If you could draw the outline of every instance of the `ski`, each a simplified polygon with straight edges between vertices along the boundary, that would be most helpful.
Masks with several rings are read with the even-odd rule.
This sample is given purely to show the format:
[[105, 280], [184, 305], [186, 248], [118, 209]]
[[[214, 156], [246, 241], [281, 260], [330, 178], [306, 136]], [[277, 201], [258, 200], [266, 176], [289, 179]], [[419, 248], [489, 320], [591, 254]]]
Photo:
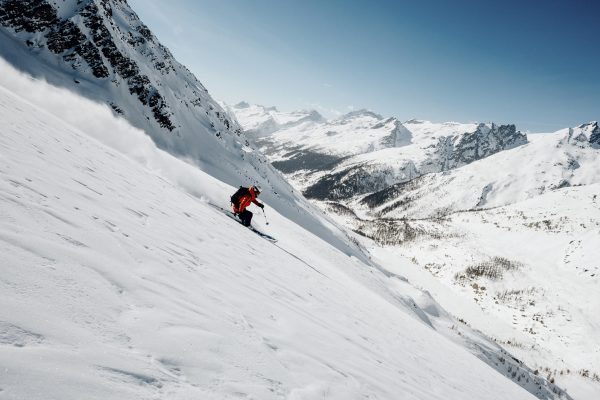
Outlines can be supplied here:
[[[227, 216], [241, 225], [244, 226], [239, 218], [236, 217], [233, 212], [211, 203], [207, 203], [214, 208], [220, 211]], [[245, 227], [259, 236], [270, 242], [275, 243], [277, 242], [277, 239], [263, 232], [262, 232], [250, 225], [250, 226]]]

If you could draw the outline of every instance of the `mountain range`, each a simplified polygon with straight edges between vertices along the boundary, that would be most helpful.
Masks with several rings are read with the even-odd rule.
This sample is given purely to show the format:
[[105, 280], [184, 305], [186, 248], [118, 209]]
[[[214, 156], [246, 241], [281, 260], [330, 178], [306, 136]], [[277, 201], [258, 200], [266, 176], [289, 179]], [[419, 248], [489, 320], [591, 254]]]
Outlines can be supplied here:
[[[359, 110], [331, 120], [319, 116], [313, 111], [279, 112], [275, 108], [243, 103], [226, 107], [236, 118], [247, 134], [289, 180], [320, 208], [356, 234], [357, 238], [382, 265], [392, 268], [402, 258], [410, 258], [414, 269], [402, 269], [401, 273], [430, 293], [454, 315], [506, 346], [521, 359], [554, 377], [564, 380], [566, 375], [593, 376], [586, 384], [578, 383], [576, 387], [590, 386], [589, 393], [596, 393], [598, 378], [599, 346], [593, 337], [600, 322], [594, 310], [600, 306], [600, 298], [594, 294], [600, 281], [600, 252], [597, 243], [600, 233], [600, 171], [598, 167], [600, 126], [592, 122], [550, 133], [521, 133], [515, 126], [490, 123], [436, 123], [420, 120], [401, 121], [366, 110]], [[590, 396], [585, 388], [581, 397]]]
[[[384, 117], [370, 110], [357, 110], [330, 121], [311, 109], [288, 113], [243, 102], [233, 106], [218, 103], [186, 67], [178, 63], [124, 0], [0, 0], [0, 96], [2, 163], [0, 170], [0, 251], [2, 255], [0, 289], [0, 394], [16, 399], [59, 398], [212, 398], [310, 399], [397, 398], [444, 399], [489, 398], [592, 399], [598, 393], [597, 290], [597, 250], [600, 131], [596, 122], [550, 134], [524, 134], [511, 125], [488, 123], [437, 123]], [[253, 225], [279, 239], [271, 244], [226, 216], [230, 194], [240, 185], [261, 184], [266, 212], [254, 217]]]

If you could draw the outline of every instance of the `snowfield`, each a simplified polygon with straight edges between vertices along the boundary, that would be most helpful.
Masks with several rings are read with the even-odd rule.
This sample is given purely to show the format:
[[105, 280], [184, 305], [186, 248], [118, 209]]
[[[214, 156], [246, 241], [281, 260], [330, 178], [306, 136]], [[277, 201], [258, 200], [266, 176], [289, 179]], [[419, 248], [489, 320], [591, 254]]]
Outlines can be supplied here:
[[294, 185], [337, 222], [358, 233], [357, 238], [386, 272], [405, 276], [412, 284], [428, 293], [460, 322], [484, 333], [534, 369], [537, 374], [554, 381], [576, 399], [594, 400], [600, 398], [600, 342], [598, 338], [600, 294], [600, 126], [593, 122], [551, 133], [522, 135], [513, 125], [442, 123], [414, 120], [403, 122], [405, 141], [388, 141], [397, 120], [363, 110], [329, 121], [314, 121], [279, 126], [278, 130], [261, 131], [258, 116], [271, 113], [270, 108], [246, 105], [242, 108], [237, 105], [228, 107], [256, 141], [276, 167], [284, 173]]
[[[58, 92], [66, 108], [93, 125], [99, 121], [111, 129], [94, 138], [34, 104], [36, 92], [31, 90], [29, 101], [0, 86], [0, 269], [0, 395], [12, 399], [190, 399], [367, 399], [508, 399], [559, 398], [560, 390], [511, 360], [510, 355], [468, 327], [462, 327], [430, 297], [397, 275], [343, 252], [274, 211], [267, 202], [268, 227], [257, 213], [254, 225], [280, 239], [275, 246], [215, 210], [209, 203], [225, 206], [233, 188], [195, 168], [156, 149], [143, 133], [112, 117], [107, 108], [41, 82], [32, 82], [2, 64], [2, 78]], [[497, 367], [483, 361], [481, 349], [503, 356]], [[504, 376], [517, 367], [522, 387]], [[317, 214], [313, 219], [329, 223]]]
[[[0, 54], [3, 84], [16, 93], [26, 93], [33, 103], [44, 107], [89, 134], [118, 146], [120, 150], [138, 157], [143, 156], [162, 167], [163, 153], [156, 153], [156, 147], [196, 165], [210, 175], [234, 187], [241, 183], [261, 185], [265, 189], [263, 196], [273, 208], [348, 254], [362, 257], [362, 252], [347, 240], [344, 232], [327, 221], [326, 217], [313, 213], [314, 209], [268, 162], [265, 157], [245, 140], [239, 126], [212, 98], [201, 82], [162, 45], [126, 2], [118, 0], [64, 0], [60, 1], [38, 0], [34, 1], [0, 0]], [[126, 143], [130, 135], [109, 135], [119, 124], [106, 112], [91, 126], [78, 101], [76, 113], [62, 100], [62, 92], [34, 90], [28, 81], [10, 79], [9, 69], [4, 60], [21, 71], [98, 103], [107, 105], [116, 114], [151, 138], [135, 143]]]

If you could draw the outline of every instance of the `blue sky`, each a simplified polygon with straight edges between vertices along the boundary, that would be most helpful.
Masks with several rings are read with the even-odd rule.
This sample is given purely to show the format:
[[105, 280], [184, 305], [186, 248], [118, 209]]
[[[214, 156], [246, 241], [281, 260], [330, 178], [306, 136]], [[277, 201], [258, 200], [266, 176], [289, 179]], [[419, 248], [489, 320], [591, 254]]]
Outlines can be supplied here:
[[550, 131], [600, 118], [600, 2], [593, 0], [523, 0], [519, 1], [449, 0], [395, 1], [291, 0], [129, 0], [134, 10], [181, 62], [190, 68], [215, 98], [232, 103], [242, 100], [265, 105], [274, 105], [283, 110], [314, 108], [329, 116], [359, 108], [369, 108], [381, 114], [405, 119], [416, 118], [438, 121], [491, 121], [516, 124], [521, 130]]

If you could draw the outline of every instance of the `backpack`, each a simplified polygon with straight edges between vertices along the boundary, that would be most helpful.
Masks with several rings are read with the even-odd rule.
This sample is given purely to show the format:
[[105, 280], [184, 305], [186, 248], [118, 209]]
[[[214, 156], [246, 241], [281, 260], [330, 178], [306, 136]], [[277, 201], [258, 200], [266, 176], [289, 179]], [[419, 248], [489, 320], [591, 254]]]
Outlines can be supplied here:
[[249, 188], [240, 186], [238, 190], [232, 195], [230, 199], [232, 204], [236, 205], [240, 204], [239, 203], [240, 198], [249, 193]]

